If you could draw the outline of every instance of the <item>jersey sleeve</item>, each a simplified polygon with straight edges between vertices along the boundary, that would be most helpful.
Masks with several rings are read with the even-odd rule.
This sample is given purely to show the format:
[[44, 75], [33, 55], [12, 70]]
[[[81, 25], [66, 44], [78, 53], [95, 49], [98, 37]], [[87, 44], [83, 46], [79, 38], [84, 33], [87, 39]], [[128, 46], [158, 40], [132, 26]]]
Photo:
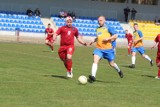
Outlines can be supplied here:
[[75, 32], [75, 37], [78, 37], [79, 36], [79, 32], [77, 28]]
[[61, 31], [62, 27], [60, 27], [56, 32], [57, 35], [61, 34], [61, 33], [62, 29]]
[[139, 30], [138, 29], [138, 34], [141, 39], [143, 36], [142, 32]]
[[108, 32], [112, 35], [116, 34], [115, 29], [113, 27], [109, 26], [108, 28]]

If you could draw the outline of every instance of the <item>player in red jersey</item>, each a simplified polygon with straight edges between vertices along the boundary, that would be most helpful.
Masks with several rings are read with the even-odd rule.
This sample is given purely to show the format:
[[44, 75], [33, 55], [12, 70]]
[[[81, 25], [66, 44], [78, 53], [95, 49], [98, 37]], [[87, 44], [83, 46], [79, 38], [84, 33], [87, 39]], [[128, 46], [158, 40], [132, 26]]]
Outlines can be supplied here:
[[155, 41], [155, 43], [153, 47], [151, 49], [156, 47], [157, 45], [158, 48], [157, 53], [156, 62], [158, 69], [158, 73], [156, 77], [154, 78], [159, 79], [160, 79], [160, 34], [158, 34], [154, 41]]
[[125, 38], [127, 39], [128, 43], [128, 55], [131, 55], [131, 51], [133, 40], [133, 35], [132, 34], [127, 31], [129, 30], [124, 30], [126, 31]]
[[53, 43], [54, 43], [53, 36], [54, 31], [51, 27], [51, 24], [48, 24], [48, 28], [46, 28], [45, 33], [46, 35], [45, 44], [48, 45], [51, 49], [53, 53], [54, 48]]
[[67, 70], [67, 76], [68, 78], [72, 78], [73, 77], [72, 68], [72, 56], [74, 52], [74, 37], [76, 37], [76, 38], [80, 44], [87, 46], [85, 45], [88, 45], [84, 42], [79, 34], [78, 29], [72, 26], [72, 20], [73, 20], [72, 18], [68, 16], [66, 19], [66, 25], [59, 28], [56, 32], [53, 37], [53, 40], [57, 39], [56, 38], [56, 36], [60, 35], [60, 47], [58, 51], [59, 56], [60, 58], [63, 62]]

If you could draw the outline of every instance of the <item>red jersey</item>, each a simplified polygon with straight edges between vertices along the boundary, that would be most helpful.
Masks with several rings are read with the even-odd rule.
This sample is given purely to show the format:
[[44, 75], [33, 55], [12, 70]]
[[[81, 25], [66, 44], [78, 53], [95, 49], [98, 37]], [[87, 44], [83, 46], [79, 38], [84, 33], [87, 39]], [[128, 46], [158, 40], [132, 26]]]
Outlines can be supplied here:
[[54, 32], [52, 28], [46, 28], [45, 33], [47, 33], [47, 36], [48, 39], [53, 37], [53, 34], [48, 34], [49, 33], [53, 33]]
[[158, 45], [157, 48], [158, 46], [157, 57], [160, 57], [160, 35], [159, 33], [155, 39], [155, 42], [159, 44]]
[[133, 37], [131, 33], [129, 33], [124, 36], [127, 38], [128, 42], [131, 41], [132, 41]]
[[60, 46], [66, 46], [73, 45], [74, 47], [74, 37], [77, 37], [79, 34], [78, 29], [74, 27], [63, 26], [59, 28], [56, 33], [57, 35], [61, 35], [60, 40]]

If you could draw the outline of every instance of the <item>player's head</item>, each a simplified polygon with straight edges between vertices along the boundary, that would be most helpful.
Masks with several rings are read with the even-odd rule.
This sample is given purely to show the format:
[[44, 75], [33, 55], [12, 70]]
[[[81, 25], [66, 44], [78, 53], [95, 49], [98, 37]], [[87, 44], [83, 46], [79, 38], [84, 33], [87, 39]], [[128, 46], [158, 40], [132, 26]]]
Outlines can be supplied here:
[[133, 28], [134, 26], [134, 30], [138, 30], [138, 23], [134, 23]]
[[68, 16], [67, 16], [65, 20], [66, 20], [66, 24], [68, 27], [72, 27], [72, 21], [73, 21], [72, 17]]
[[126, 34], [128, 33], [128, 30], [125, 30]]
[[98, 22], [101, 28], [105, 23], [105, 21], [106, 21], [104, 16], [99, 16], [98, 18]]
[[52, 27], [51, 26], [50, 22], [48, 25], [48, 28]]

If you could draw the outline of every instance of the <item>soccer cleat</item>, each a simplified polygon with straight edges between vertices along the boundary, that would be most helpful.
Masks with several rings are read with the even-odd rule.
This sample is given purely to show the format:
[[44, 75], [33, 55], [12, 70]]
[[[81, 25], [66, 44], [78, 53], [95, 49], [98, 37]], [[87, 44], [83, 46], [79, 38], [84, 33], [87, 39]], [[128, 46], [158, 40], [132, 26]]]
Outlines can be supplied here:
[[96, 79], [94, 76], [93, 76], [89, 75], [89, 82], [91, 83], [97, 80]]
[[158, 76], [156, 76], [155, 79], [159, 79], [160, 81], [160, 77]]
[[73, 78], [73, 73], [71, 72], [67, 72], [67, 78]]
[[123, 72], [122, 71], [118, 72], [118, 73], [121, 79], [122, 77], [123, 79]]
[[135, 68], [135, 64], [131, 64], [133, 65], [129, 65], [129, 68]]
[[153, 66], [153, 60], [150, 61], [151, 66]]

